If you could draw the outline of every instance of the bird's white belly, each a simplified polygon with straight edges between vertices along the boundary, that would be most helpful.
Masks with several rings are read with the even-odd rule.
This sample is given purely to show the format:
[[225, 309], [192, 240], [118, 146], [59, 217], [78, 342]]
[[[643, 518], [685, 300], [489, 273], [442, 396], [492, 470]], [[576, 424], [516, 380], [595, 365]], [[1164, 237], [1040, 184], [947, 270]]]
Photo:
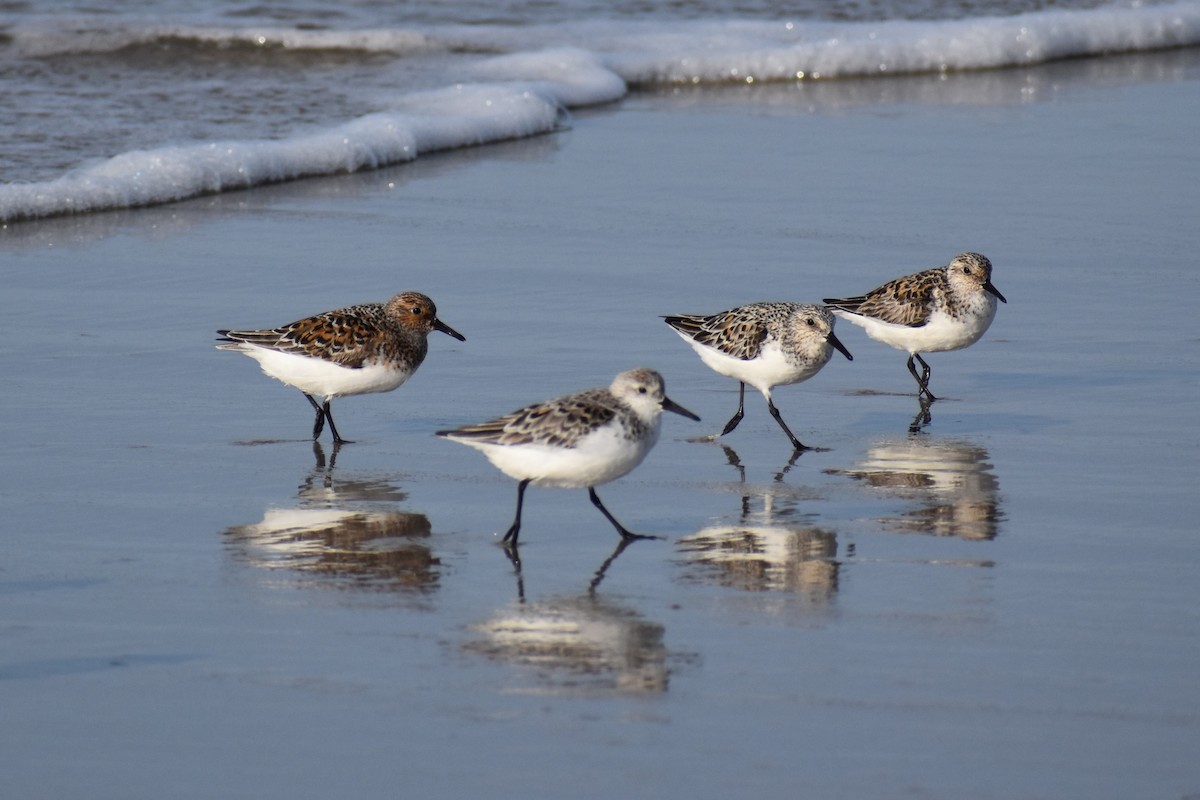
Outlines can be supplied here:
[[820, 370], [826, 361], [818, 359], [808, 363], [798, 365], [789, 361], [778, 344], [773, 342], [764, 345], [757, 358], [750, 360], [738, 359], [684, 337], [708, 367], [718, 373], [749, 384], [765, 394], [774, 386], [787, 385], [804, 381]]
[[515, 445], [501, 445], [461, 439], [457, 440], [482, 451], [492, 464], [509, 476], [518, 480], [530, 480], [536, 485], [569, 488], [582, 488], [600, 485], [624, 476], [641, 463], [658, 438], [657, 426], [648, 438], [638, 441], [627, 439], [616, 428], [602, 428], [582, 438], [573, 449], [537, 444]]
[[975, 313], [954, 318], [940, 311], [934, 313], [924, 326], [913, 327], [884, 322], [876, 319], [834, 309], [836, 315], [862, 328], [871, 338], [909, 353], [952, 351], [966, 347], [978, 340], [989, 327], [995, 316], [997, 306], [992, 302], [986, 304]]
[[243, 344], [239, 350], [258, 361], [264, 373], [307, 394], [329, 398], [343, 396], [391, 391], [403, 384], [412, 373], [381, 363], [369, 364], [357, 369], [342, 366], [325, 360], [276, 351], [251, 345]]

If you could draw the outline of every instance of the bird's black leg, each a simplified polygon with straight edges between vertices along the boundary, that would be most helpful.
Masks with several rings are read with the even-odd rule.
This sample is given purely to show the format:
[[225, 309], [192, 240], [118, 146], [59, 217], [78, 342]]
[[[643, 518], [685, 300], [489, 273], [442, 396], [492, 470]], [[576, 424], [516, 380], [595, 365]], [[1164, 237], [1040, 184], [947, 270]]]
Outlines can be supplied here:
[[314, 441], [318, 439], [324, 428], [326, 412], [318, 402], [308, 393], [304, 393], [305, 396], [316, 411], [316, 417], [314, 423], [312, 437]]
[[744, 404], [745, 382], [739, 382], [739, 403], [737, 411], [727, 423], [722, 431], [721, 435], [726, 435], [735, 429], [743, 418], [744, 414]]
[[620, 524], [610, 512], [606, 509], [595, 491], [594, 487], [589, 487], [589, 496], [593, 505], [599, 509], [602, 513], [616, 529], [623, 539], [629, 540], [636, 539], [656, 539], [661, 537], [651, 535], [637, 534], [630, 531]]
[[524, 494], [526, 489], [532, 480], [530, 479], [521, 480], [518, 485], [516, 510], [513, 523], [503, 537], [502, 542], [507, 546], [516, 547], [520, 528]]
[[[931, 370], [929, 366], [924, 360], [919, 353], [915, 353], [909, 356], [907, 364], [910, 372], [917, 381], [919, 386], [919, 396], [923, 395], [931, 401], [939, 399], [933, 395], [928, 387]], [[922, 374], [918, 376], [913, 361], [914, 357], [922, 365]]]
[[337, 430], [332, 417], [330, 407], [330, 401], [327, 399], [324, 404], [323, 411], [324, 416], [327, 420], [333, 436], [335, 445], [339, 446], [346, 443], [354, 443], [350, 440], [346, 440], [341, 437]]
[[919, 387], [919, 395], [922, 394], [925, 388], [921, 383], [921, 378], [917, 372], [914, 360], [914, 354], [911, 353], [906, 363], [908, 370], [917, 382]]
[[789, 438], [795, 449], [799, 451], [811, 449], [801, 443], [790, 430], [784, 421], [779, 411], [769, 396], [768, 396], [767, 401], [769, 410], [771, 414]]

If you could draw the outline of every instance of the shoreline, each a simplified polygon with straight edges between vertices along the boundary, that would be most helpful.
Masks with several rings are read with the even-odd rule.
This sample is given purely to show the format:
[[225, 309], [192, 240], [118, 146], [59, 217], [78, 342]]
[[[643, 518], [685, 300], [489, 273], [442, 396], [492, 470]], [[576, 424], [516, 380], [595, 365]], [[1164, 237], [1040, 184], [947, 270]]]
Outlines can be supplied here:
[[[532, 95], [528, 89], [481, 85], [472, 88], [476, 100], [460, 97], [462, 90], [444, 89], [413, 95], [443, 98], [446, 116], [376, 112], [316, 133], [279, 140], [236, 140], [164, 146], [122, 154], [93, 165], [82, 165], [53, 180], [0, 185], [0, 232], [22, 223], [69, 216], [143, 209], [308, 180], [384, 170], [434, 156], [563, 132], [563, 119], [595, 110], [618, 111], [625, 100], [670, 101], [687, 105], [693, 94], [702, 106], [721, 101], [757, 109], [803, 104], [816, 114], [841, 113], [860, 106], [888, 107], [896, 104], [1001, 106], [1043, 101], [1043, 95], [1100, 84], [1109, 88], [1136, 83], [1179, 80], [1180, 72], [1195, 74], [1200, 67], [1200, 47], [1180, 47], [1054, 60], [1034, 65], [972, 71], [901, 74], [884, 78], [855, 76], [818, 80], [699, 86], [601, 87], [566, 104], [552, 92], [571, 94], [571, 89], [549, 85]], [[469, 108], [480, 103], [506, 107], [505, 113], [476, 130], [482, 118]], [[325, 141], [344, 141], [336, 149], [325, 152]]]

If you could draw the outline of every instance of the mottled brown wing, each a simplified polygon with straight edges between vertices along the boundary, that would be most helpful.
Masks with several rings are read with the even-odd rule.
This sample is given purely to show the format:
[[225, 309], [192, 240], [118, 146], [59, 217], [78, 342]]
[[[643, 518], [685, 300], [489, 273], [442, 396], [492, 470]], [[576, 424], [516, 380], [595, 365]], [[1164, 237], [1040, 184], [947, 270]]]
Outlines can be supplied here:
[[708, 316], [690, 315], [676, 315], [664, 317], [666, 323], [698, 343], [708, 346], [739, 360], [750, 360], [757, 357], [769, 333], [765, 321], [737, 314], [737, 308]]
[[332, 311], [306, 318], [276, 329], [241, 331], [232, 330], [222, 332], [226, 338], [282, 352], [324, 359], [347, 367], [361, 368], [367, 358], [377, 353], [380, 341], [386, 337], [386, 331], [382, 324], [382, 306], [371, 304]]
[[888, 323], [917, 327], [924, 324], [928, 316], [928, 308], [944, 290], [945, 275], [943, 269], [932, 269], [891, 281], [862, 296], [846, 298], [828, 298], [823, 301], [831, 307], [875, 318]]
[[593, 390], [530, 405], [506, 415], [481, 423], [464, 426], [457, 429], [437, 432], [437, 435], [480, 441], [503, 445], [542, 444], [563, 447], [571, 447], [592, 429], [613, 419], [617, 412], [609, 403], [602, 402], [609, 396], [604, 390]]

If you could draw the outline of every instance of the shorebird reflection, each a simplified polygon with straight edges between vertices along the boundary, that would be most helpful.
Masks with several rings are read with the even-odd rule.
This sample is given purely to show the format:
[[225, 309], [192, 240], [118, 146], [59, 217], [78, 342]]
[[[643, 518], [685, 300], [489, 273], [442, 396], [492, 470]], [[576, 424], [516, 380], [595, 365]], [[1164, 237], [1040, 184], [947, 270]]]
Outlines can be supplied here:
[[668, 689], [670, 663], [681, 659], [668, 651], [664, 643], [664, 625], [645, 619], [635, 610], [599, 594], [596, 590], [617, 558], [639, 540], [622, 540], [594, 572], [581, 594], [527, 600], [521, 560], [517, 547], [503, 548], [511, 562], [517, 582], [517, 602], [493, 614], [487, 621], [470, 626], [475, 636], [462, 647], [492, 661], [524, 668], [522, 674], [533, 678], [536, 684], [532, 692], [585, 694], [626, 693], [662, 693]]
[[734, 489], [741, 495], [740, 513], [736, 521], [708, 526], [679, 540], [677, 546], [686, 565], [685, 578], [710, 581], [729, 588], [758, 592], [782, 592], [796, 595], [813, 604], [822, 605], [836, 593], [839, 569], [836, 533], [804, 522], [800, 501], [809, 497], [804, 491], [783, 483], [783, 478], [795, 461], [790, 462], [777, 472], [770, 484], [754, 484], [745, 482], [745, 469], [735, 451], [725, 447], [728, 462], [738, 470], [739, 480]]
[[888, 530], [942, 536], [953, 536], [967, 540], [989, 540], [995, 538], [1003, 513], [1000, 507], [998, 482], [986, 449], [970, 442], [911, 436], [901, 440], [880, 443], [869, 448], [864, 458], [850, 468], [829, 470], [829, 474], [841, 474], [863, 482], [877, 491], [913, 502], [915, 506], [896, 514], [882, 518], [882, 524]]
[[375, 505], [381, 503], [391, 504], [404, 499], [406, 494], [384, 478], [335, 478], [333, 464], [337, 454], [337, 447], [328, 463], [319, 444], [313, 447], [318, 461], [297, 490], [298, 506], [266, 509], [260, 522], [230, 527], [223, 534], [227, 545], [240, 561], [264, 569], [292, 571], [335, 587], [422, 593], [436, 589], [440, 577], [439, 560], [430, 548], [431, 524], [426, 515]]
[[631, 543], [623, 540], [595, 572], [585, 592], [576, 596], [553, 596], [527, 602], [519, 558], [510, 552], [518, 580], [518, 602], [471, 627], [475, 637], [463, 645], [464, 649], [493, 661], [523, 667], [536, 681], [534, 692], [591, 694], [616, 693], [662, 693], [668, 689], [670, 657], [664, 642], [664, 625], [644, 619], [637, 611], [598, 594], [595, 590], [610, 565]]
[[463, 649], [485, 656], [490, 660], [530, 669], [543, 691], [583, 693], [611, 692], [660, 693], [667, 691], [669, 681], [668, 652], [664, 642], [664, 628], [661, 624], [644, 619], [636, 611], [589, 592], [577, 597], [553, 597], [521, 604], [497, 613], [484, 622], [471, 627], [479, 637], [466, 643]]

